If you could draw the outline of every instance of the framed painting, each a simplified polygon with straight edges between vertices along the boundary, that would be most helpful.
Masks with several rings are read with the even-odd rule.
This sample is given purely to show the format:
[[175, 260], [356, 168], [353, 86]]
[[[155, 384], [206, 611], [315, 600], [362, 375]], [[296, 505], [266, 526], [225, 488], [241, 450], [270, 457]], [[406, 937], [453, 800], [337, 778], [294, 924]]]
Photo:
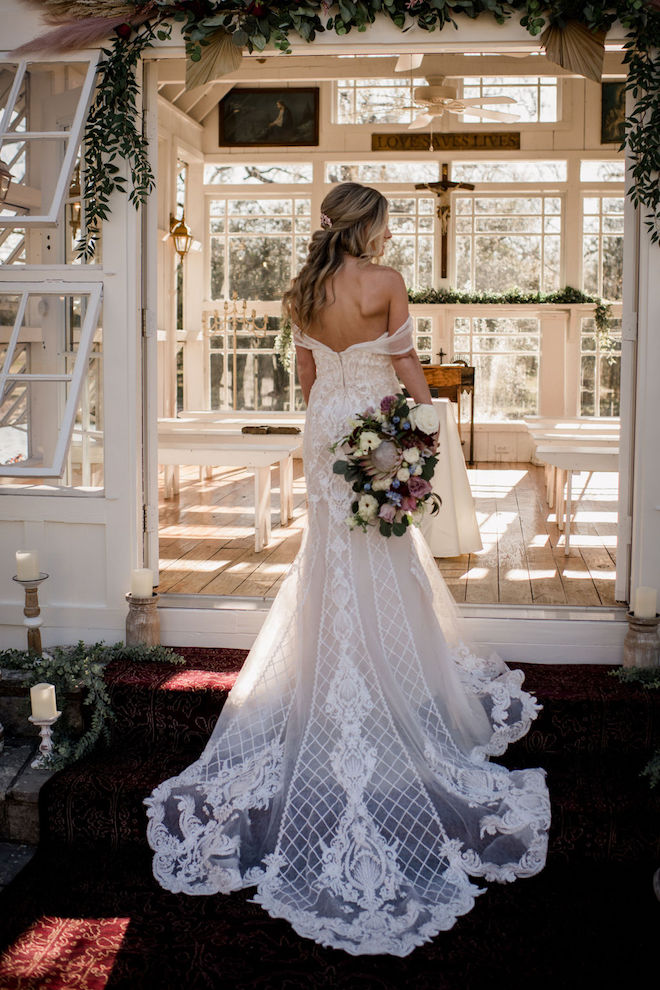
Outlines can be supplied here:
[[310, 146], [319, 144], [319, 87], [300, 87], [296, 88], [241, 88], [230, 91], [219, 104], [219, 144], [226, 146]]
[[601, 144], [614, 143], [619, 145], [623, 142], [625, 131], [625, 81], [608, 81], [601, 83], [602, 100], [601, 107]]

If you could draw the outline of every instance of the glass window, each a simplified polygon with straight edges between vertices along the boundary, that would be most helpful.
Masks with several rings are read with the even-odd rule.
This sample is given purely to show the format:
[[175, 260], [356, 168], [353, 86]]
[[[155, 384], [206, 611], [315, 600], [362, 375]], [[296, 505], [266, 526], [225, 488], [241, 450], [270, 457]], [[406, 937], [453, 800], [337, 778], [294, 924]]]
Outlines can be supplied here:
[[403, 198], [390, 198], [389, 203], [389, 226], [393, 237], [387, 242], [384, 261], [401, 273], [408, 287], [415, 288], [427, 287], [433, 285], [434, 253], [434, 200], [429, 197], [407, 197]]
[[295, 379], [294, 356], [291, 371], [285, 371], [278, 358], [275, 343], [280, 327], [279, 317], [257, 317], [236, 300], [222, 308], [204, 312], [204, 327], [209, 343], [210, 409], [269, 410], [290, 410], [303, 408], [302, 395]]
[[209, 206], [209, 292], [212, 299], [231, 298], [235, 293], [239, 299], [260, 300], [279, 300], [289, 283], [306, 258], [311, 226], [311, 198], [288, 197], [279, 199], [253, 198], [211, 200]]
[[452, 181], [483, 183], [494, 182], [510, 183], [545, 182], [565, 182], [567, 177], [567, 160], [545, 161], [538, 161], [499, 161], [455, 162], [451, 164], [450, 171]]
[[406, 162], [396, 161], [372, 161], [355, 163], [345, 162], [326, 162], [326, 183], [337, 183], [349, 181], [380, 184], [393, 183], [408, 183], [437, 181], [440, 177], [440, 164], [436, 161], [410, 161]]
[[433, 363], [432, 342], [432, 320], [427, 317], [413, 317], [415, 337], [415, 347], [418, 355], [422, 363]]
[[94, 347], [101, 297], [101, 283], [81, 284], [23, 283], [0, 283], [0, 476], [24, 478], [63, 478], [78, 448], [90, 456], [95, 441], [102, 451], [102, 417], [100, 383], [100, 337]]
[[610, 341], [603, 346], [596, 332], [594, 318], [583, 318], [581, 322], [580, 402], [580, 416], [593, 416], [618, 417], [620, 413], [620, 371], [621, 349], [621, 319], [610, 319]]
[[580, 180], [584, 182], [590, 181], [595, 182], [624, 182], [625, 178], [625, 164], [623, 160], [606, 160], [602, 161], [590, 160], [583, 160], [580, 164]]
[[69, 188], [83, 128], [93, 91], [97, 57], [67, 55], [67, 61], [39, 61], [24, 59], [14, 62], [0, 62], [0, 75], [3, 81], [0, 100], [0, 158], [13, 174], [6, 201], [8, 212], [0, 215], [0, 228], [13, 226], [12, 210], [21, 214], [21, 225], [56, 223]]
[[582, 232], [583, 265], [582, 280], [584, 291], [601, 296], [608, 300], [614, 301], [622, 299], [624, 200], [624, 196], [584, 196], [583, 201]]
[[220, 165], [206, 164], [204, 170], [204, 184], [292, 184], [311, 183], [313, 179], [313, 167], [311, 163], [296, 163], [276, 164], [255, 163], [235, 165]]
[[456, 357], [465, 360], [475, 368], [475, 417], [480, 421], [517, 420], [537, 413], [538, 407], [540, 344], [540, 321], [535, 318], [471, 318], [461, 317], [454, 320], [454, 352]]
[[413, 88], [427, 84], [425, 79], [402, 75], [394, 78], [377, 78], [339, 79], [335, 85], [335, 122], [339, 124], [367, 124], [410, 123], [418, 111], [413, 105]]
[[[541, 122], [553, 122], [558, 120], [558, 82], [556, 77], [533, 77], [465, 77], [463, 81], [463, 97], [468, 98], [479, 98], [499, 95], [510, 96], [516, 100], [516, 105], [493, 107], [519, 115], [519, 123]], [[465, 122], [485, 122], [467, 113], [462, 116]]]
[[454, 212], [456, 271], [456, 285], [459, 289], [481, 292], [490, 291], [497, 292], [516, 287], [525, 291], [551, 291], [560, 287], [561, 228], [561, 199], [555, 196], [485, 196], [456, 194]]

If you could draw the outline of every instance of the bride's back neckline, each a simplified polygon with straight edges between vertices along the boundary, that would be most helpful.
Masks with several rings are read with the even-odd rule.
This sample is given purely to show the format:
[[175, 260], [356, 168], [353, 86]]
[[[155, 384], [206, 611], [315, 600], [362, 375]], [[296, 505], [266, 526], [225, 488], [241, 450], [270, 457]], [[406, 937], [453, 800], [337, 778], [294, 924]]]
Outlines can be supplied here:
[[380, 334], [374, 338], [368, 338], [364, 340], [355, 342], [342, 349], [336, 349], [324, 342], [300, 329], [294, 324], [295, 329], [299, 332], [302, 337], [305, 337], [321, 347], [335, 354], [340, 355], [357, 347], [364, 346], [368, 344], [374, 344], [388, 337], [392, 338], [408, 327], [411, 320], [410, 314], [401, 326], [390, 335], [387, 330]]

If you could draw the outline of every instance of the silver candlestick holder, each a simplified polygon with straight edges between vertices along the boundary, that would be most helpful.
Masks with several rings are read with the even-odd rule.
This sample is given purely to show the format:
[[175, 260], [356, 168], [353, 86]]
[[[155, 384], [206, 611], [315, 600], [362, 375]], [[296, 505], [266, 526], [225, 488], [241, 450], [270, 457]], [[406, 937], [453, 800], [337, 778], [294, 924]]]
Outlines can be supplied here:
[[658, 636], [658, 629], [660, 622], [660, 613], [653, 617], [643, 618], [635, 616], [633, 612], [628, 612], [626, 616], [629, 626], [624, 641], [624, 648], [623, 667], [650, 667], [660, 665], [660, 640]]
[[32, 716], [28, 716], [28, 719], [31, 723], [39, 726], [41, 739], [39, 749], [39, 754], [31, 763], [31, 767], [37, 769], [42, 769], [47, 768], [53, 748], [52, 735], [52, 727], [55, 723], [62, 713], [58, 710], [53, 718], [47, 719], [38, 719]]
[[23, 587], [25, 592], [24, 623], [27, 629], [27, 638], [28, 652], [42, 655], [42, 648], [40, 628], [42, 624], [41, 612], [38, 599], [38, 588], [50, 575], [41, 571], [37, 579], [19, 579], [17, 575], [12, 578]]
[[158, 611], [159, 594], [155, 593], [146, 598], [133, 596], [129, 592], [126, 597], [129, 609], [126, 620], [126, 645], [139, 645], [152, 646], [160, 644], [160, 619]]

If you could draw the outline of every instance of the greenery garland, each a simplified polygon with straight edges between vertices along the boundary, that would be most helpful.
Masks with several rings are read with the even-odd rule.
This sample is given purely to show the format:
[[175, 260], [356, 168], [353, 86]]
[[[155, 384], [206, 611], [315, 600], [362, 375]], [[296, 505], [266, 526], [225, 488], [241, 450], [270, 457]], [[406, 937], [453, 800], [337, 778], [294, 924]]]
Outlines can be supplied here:
[[61, 700], [67, 692], [80, 688], [84, 691], [83, 704], [90, 713], [82, 735], [74, 734], [63, 716], [55, 725], [53, 731], [53, 752], [49, 762], [49, 769], [58, 770], [90, 754], [100, 740], [109, 742], [109, 722], [115, 718], [104, 677], [105, 666], [113, 660], [126, 659], [142, 662], [166, 662], [184, 665], [185, 659], [167, 647], [125, 646], [122, 642], [109, 647], [100, 642], [87, 647], [81, 640], [76, 646], [56, 647], [40, 656], [25, 651], [13, 649], [0, 651], [0, 667], [26, 671], [28, 687], [41, 682], [54, 684]]
[[450, 24], [458, 28], [458, 19], [490, 15], [500, 25], [514, 15], [534, 38], [548, 25], [564, 28], [569, 21], [578, 21], [593, 31], [607, 31], [618, 18], [627, 32], [624, 61], [628, 68], [627, 86], [637, 101], [636, 108], [626, 122], [626, 140], [632, 160], [633, 187], [628, 191], [635, 205], [647, 211], [646, 221], [652, 242], [660, 238], [660, 13], [658, 0], [614, 0], [607, 3], [594, 0], [584, 6], [571, 0], [509, 0], [340, 0], [333, 5], [321, 0], [150, 0], [135, 0], [136, 13], [149, 19], [138, 27], [126, 23], [114, 28], [112, 45], [104, 50], [84, 150], [84, 194], [88, 228], [77, 245], [80, 256], [92, 257], [100, 222], [109, 215], [109, 199], [114, 191], [126, 192], [126, 184], [116, 163], [117, 156], [128, 160], [133, 178], [129, 196], [136, 207], [144, 201], [155, 184], [138, 109], [134, 70], [142, 53], [157, 39], [169, 39], [173, 24], [180, 25], [189, 59], [199, 62], [203, 50], [219, 32], [225, 32], [237, 47], [262, 53], [269, 44], [286, 53], [291, 50], [290, 40], [293, 34], [311, 43], [320, 32], [332, 31], [341, 38], [354, 29], [361, 33], [379, 17], [387, 17], [402, 31], [414, 25], [431, 33]]
[[[624, 683], [638, 684], [647, 690], [660, 689], [660, 667], [651, 667], [629, 668], [619, 667], [609, 673]], [[648, 776], [650, 788], [655, 788], [660, 782], [660, 747], [653, 752], [648, 762], [640, 772], [640, 776]]]

